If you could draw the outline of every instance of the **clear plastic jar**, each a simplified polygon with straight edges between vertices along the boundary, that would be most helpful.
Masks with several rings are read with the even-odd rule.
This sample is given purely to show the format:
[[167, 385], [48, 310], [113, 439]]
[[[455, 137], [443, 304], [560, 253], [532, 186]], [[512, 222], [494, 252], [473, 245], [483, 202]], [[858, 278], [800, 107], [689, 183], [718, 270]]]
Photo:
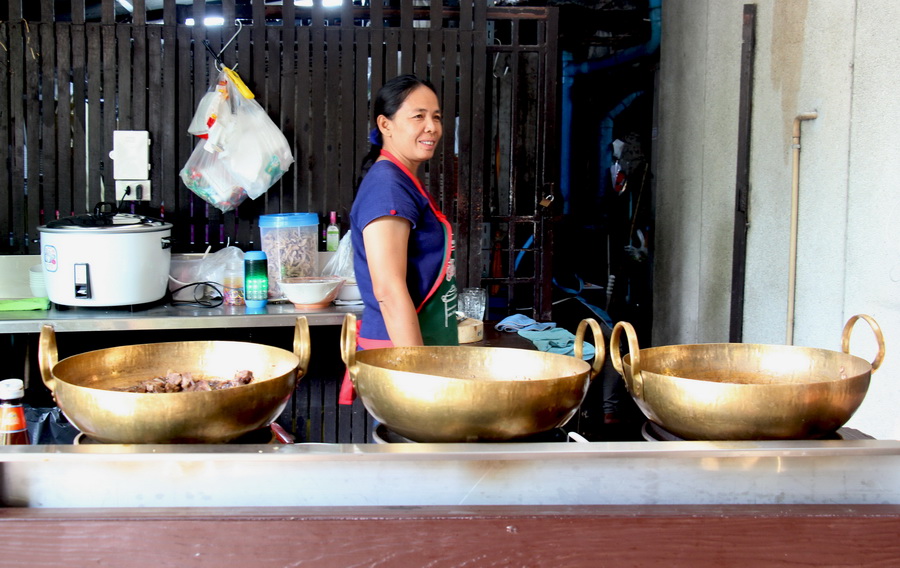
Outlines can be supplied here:
[[277, 282], [284, 278], [318, 276], [318, 236], [319, 218], [316, 213], [281, 213], [260, 216], [259, 223], [261, 250], [266, 253], [268, 259], [269, 299], [280, 300], [285, 298]]
[[225, 305], [238, 306], [244, 306], [244, 270], [243, 265], [239, 260], [235, 260], [228, 263], [225, 268], [223, 279], [223, 302]]

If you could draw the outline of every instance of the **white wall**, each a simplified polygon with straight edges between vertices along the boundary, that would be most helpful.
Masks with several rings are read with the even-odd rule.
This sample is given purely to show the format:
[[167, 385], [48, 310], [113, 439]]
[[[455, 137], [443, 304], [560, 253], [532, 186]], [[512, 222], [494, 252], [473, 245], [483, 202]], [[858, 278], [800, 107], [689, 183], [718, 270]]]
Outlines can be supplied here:
[[[758, 0], [750, 160], [750, 196], [743, 335], [745, 343], [786, 343], [791, 206], [792, 122], [798, 114], [815, 110], [819, 117], [802, 125], [797, 273], [793, 344], [839, 351], [842, 326], [855, 313], [871, 314], [883, 328], [888, 357], [875, 374], [865, 401], [848, 425], [880, 438], [900, 439], [900, 301], [900, 118], [900, 3], [893, 0]], [[742, 19], [744, 0], [664, 0], [660, 72], [653, 344], [657, 345], [728, 341], [729, 330]], [[878, 348], [866, 323], [859, 323], [852, 334], [851, 353], [871, 362]]]

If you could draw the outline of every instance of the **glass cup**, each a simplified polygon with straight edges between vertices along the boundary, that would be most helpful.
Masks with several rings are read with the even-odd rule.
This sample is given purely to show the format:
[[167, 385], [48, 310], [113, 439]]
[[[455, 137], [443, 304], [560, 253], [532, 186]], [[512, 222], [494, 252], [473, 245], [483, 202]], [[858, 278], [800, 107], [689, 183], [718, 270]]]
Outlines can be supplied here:
[[483, 320], [485, 313], [487, 298], [487, 294], [486, 289], [478, 288], [464, 288], [459, 295], [458, 304], [458, 309], [468, 318], [478, 320]]

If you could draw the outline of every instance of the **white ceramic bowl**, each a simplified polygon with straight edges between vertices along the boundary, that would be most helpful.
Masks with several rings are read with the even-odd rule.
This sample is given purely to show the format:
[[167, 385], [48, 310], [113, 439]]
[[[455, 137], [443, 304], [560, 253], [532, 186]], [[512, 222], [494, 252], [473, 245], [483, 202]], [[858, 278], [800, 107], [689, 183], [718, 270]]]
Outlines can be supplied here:
[[345, 279], [338, 277], [293, 277], [279, 280], [278, 284], [289, 301], [299, 308], [304, 309], [322, 308], [328, 306], [337, 296]]
[[361, 301], [361, 297], [358, 285], [355, 280], [346, 280], [338, 292], [337, 299], [343, 301]]

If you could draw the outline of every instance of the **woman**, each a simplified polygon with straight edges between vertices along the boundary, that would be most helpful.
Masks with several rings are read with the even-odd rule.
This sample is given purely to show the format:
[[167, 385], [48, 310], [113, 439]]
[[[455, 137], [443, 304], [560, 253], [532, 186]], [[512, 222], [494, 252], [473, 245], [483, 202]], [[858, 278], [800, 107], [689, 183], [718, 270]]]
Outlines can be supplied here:
[[[452, 252], [453, 237], [451, 227], [417, 177], [421, 164], [433, 157], [442, 135], [441, 113], [436, 92], [431, 84], [412, 75], [403, 75], [386, 82], [372, 103], [376, 127], [369, 136], [373, 146], [361, 169], [362, 176], [350, 216], [356, 278], [365, 307], [358, 329], [358, 343], [361, 349], [378, 347], [458, 344], [456, 313], [457, 290]], [[341, 392], [341, 403], [352, 403], [352, 389], [346, 377]]]

